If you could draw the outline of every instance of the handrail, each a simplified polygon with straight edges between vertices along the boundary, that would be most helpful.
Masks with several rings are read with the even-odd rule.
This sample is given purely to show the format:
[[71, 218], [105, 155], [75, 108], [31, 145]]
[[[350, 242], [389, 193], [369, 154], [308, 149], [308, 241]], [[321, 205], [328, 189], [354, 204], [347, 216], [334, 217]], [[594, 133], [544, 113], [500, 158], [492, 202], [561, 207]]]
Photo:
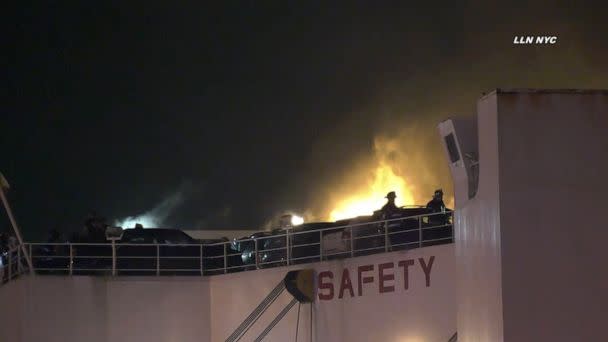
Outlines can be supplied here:
[[[452, 211], [447, 211], [445, 212], [441, 212], [429, 214], [424, 214], [404, 217], [382, 220], [350, 224], [339, 226], [317, 229], [312, 229], [308, 231], [298, 232], [293, 232], [289, 233], [290, 236], [296, 235], [307, 234], [314, 232], [320, 232], [343, 229], [345, 228], [363, 226], [385, 223], [408, 220], [412, 220], [420, 218], [438, 216], [452, 215]], [[245, 241], [251, 241], [257, 239], [266, 239], [271, 238], [286, 237], [289, 234], [283, 233], [285, 234], [275, 234], [267, 236], [252, 238], [238, 239], [234, 239], [230, 241], [224, 242], [220, 242], [204, 245], [210, 246], [215, 245], [219, 245], [227, 243]], [[297, 229], [297, 225], [296, 227], [290, 227], [282, 228], [285, 230], [290, 230]]]
[[12, 247], [7, 250], [3, 251], [0, 250], [0, 286], [16, 278], [22, 274], [29, 272], [29, 268], [27, 262], [24, 264], [26, 257], [22, 252], [22, 245], [18, 245]]
[[320, 261], [338, 257], [350, 257], [410, 248], [417, 248], [433, 244], [448, 243], [453, 242], [452, 211], [356, 223], [311, 230], [297, 231], [298, 227], [288, 228], [278, 234], [211, 243], [160, 244], [156, 243], [51, 243], [37, 242], [24, 244], [39, 273], [55, 272], [66, 273], [70, 275], [91, 272], [110, 272], [114, 275], [132, 272], [143, 272], [159, 275], [169, 272], [203, 275], [226, 273], [234, 271], [263, 268], [272, 265], [290, 265], [295, 263]]

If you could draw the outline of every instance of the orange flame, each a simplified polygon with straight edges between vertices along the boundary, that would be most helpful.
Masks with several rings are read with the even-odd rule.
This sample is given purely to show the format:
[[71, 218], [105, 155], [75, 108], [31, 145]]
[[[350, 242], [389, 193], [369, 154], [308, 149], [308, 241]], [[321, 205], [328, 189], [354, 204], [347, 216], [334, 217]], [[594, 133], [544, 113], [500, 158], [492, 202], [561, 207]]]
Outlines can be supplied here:
[[413, 190], [402, 177], [396, 175], [391, 166], [382, 161], [376, 168], [373, 177], [368, 186], [361, 189], [341, 200], [336, 203], [333, 210], [329, 213], [329, 219], [332, 221], [364, 215], [370, 215], [376, 210], [380, 209], [386, 201], [385, 196], [390, 191], [395, 191], [397, 196], [396, 201], [396, 206], [409, 205], [414, 204], [414, 199]]
[[390, 191], [395, 191], [397, 196], [396, 201], [396, 206], [412, 205], [416, 204], [423, 205], [430, 200], [435, 189], [443, 188], [447, 192], [444, 200], [447, 206], [453, 208], [453, 200], [450, 189], [450, 181], [448, 171], [439, 148], [433, 149], [426, 132], [414, 126], [394, 136], [377, 136], [374, 140], [374, 147], [373, 156], [357, 167], [345, 177], [341, 177], [341, 181], [330, 188], [327, 205], [323, 216], [331, 221], [365, 215], [370, 215], [376, 210], [380, 209], [386, 202], [385, 196]]

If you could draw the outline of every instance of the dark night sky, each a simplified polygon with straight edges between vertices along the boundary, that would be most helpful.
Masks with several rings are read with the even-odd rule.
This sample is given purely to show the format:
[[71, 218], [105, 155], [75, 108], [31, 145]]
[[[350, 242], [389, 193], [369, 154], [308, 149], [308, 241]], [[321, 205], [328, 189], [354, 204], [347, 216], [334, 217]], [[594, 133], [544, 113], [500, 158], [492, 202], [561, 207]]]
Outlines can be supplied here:
[[[403, 147], [438, 153], [434, 124], [451, 115], [471, 114], [481, 92], [503, 87], [608, 88], [608, 9], [572, 1], [546, 2], [542, 5], [503, 3], [500, 8], [485, 1], [427, 2], [413, 7], [407, 2], [384, 2], [388, 6], [368, 5], [329, 6], [304, 2], [299, 7], [287, 2], [230, 1], [211, 7], [200, 1], [177, 7], [156, 5], [152, 2], [104, 2], [101, 8], [82, 2], [33, 5], [7, 9], [4, 15], [3, 87], [5, 99], [1, 114], [0, 169], [12, 185], [9, 196], [26, 238], [41, 239], [52, 226], [67, 231], [79, 230], [85, 215], [93, 209], [111, 219], [143, 213], [178, 191], [183, 200], [166, 220], [166, 225], [185, 227], [230, 228], [260, 227], [269, 217], [286, 208], [304, 211], [325, 195], [324, 188], [342, 178], [359, 159], [371, 153], [372, 141], [376, 136], [418, 126], [429, 139]], [[513, 46], [514, 35], [558, 35], [556, 46]], [[0, 229], [9, 229], [3, 213]]]

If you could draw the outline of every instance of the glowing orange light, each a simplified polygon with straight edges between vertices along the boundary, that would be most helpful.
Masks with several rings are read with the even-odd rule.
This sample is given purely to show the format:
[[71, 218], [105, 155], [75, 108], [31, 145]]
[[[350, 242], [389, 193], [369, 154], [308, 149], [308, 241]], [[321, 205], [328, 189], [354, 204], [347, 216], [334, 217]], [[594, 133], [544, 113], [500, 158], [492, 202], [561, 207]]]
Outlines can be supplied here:
[[[363, 159], [336, 183], [328, 189], [328, 200], [320, 216], [331, 221], [365, 215], [370, 215], [386, 203], [385, 197], [388, 192], [395, 191], [397, 196], [396, 201], [396, 206], [417, 205], [424, 205], [431, 199], [435, 189], [441, 188], [449, 183], [449, 178], [441, 178], [447, 174], [447, 169], [439, 169], [437, 165], [444, 165], [443, 161], [436, 161], [443, 156], [428, 148], [429, 144], [425, 144], [425, 136], [415, 128], [405, 130], [396, 136], [387, 136], [383, 135], [375, 137], [373, 155], [368, 159]], [[453, 197], [447, 193], [444, 200], [448, 207], [453, 208]]]
[[363, 215], [370, 215], [376, 210], [380, 209], [386, 202], [385, 196], [390, 191], [395, 191], [397, 195], [396, 202], [396, 206], [409, 205], [414, 204], [414, 195], [412, 189], [403, 178], [395, 174], [392, 168], [388, 165], [384, 163], [380, 163], [376, 168], [374, 172], [373, 177], [369, 184], [349, 195], [335, 204], [329, 215], [329, 219], [333, 221]]

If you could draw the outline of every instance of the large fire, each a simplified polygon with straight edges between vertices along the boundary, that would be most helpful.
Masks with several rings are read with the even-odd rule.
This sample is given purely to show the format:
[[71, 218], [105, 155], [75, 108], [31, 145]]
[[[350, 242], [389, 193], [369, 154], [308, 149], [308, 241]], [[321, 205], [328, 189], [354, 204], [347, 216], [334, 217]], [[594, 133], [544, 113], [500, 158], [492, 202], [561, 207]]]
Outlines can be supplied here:
[[[404, 131], [395, 136], [377, 136], [374, 140], [373, 156], [357, 166], [353, 167], [351, 172], [329, 188], [328, 198], [323, 217], [332, 221], [364, 215], [370, 215], [386, 203], [385, 197], [388, 192], [395, 191], [397, 196], [396, 201], [396, 206], [415, 205], [424, 205], [430, 200], [435, 189], [440, 189], [442, 184], [449, 184], [449, 176], [440, 152], [429, 147], [433, 143], [426, 140], [426, 131], [413, 128]], [[443, 200], [451, 208], [453, 204], [453, 199], [447, 188], [448, 192]]]
[[338, 201], [329, 215], [329, 219], [332, 221], [364, 215], [370, 215], [376, 210], [380, 209], [386, 202], [385, 196], [390, 191], [395, 191], [397, 195], [396, 202], [396, 206], [410, 205], [414, 204], [414, 195], [412, 189], [403, 178], [395, 174], [391, 166], [385, 163], [380, 163], [376, 168], [374, 172], [373, 177], [366, 186], [355, 192], [347, 196], [342, 200]]

